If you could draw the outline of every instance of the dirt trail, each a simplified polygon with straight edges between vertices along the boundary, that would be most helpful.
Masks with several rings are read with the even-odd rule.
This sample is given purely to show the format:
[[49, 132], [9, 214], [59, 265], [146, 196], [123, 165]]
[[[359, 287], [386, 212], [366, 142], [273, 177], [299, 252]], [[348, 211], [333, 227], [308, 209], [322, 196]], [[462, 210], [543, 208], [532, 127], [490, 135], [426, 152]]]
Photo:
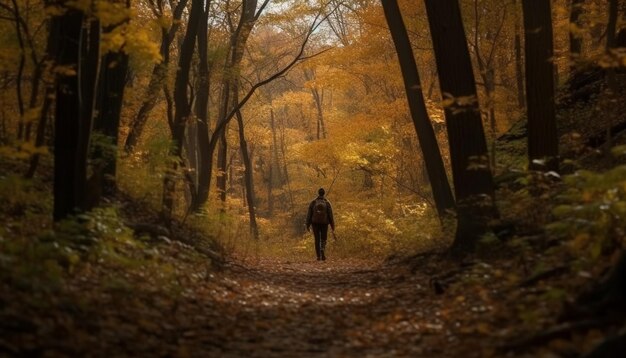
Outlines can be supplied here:
[[502, 287], [492, 286], [490, 282], [501, 284], [502, 279], [494, 279], [491, 272], [501, 272], [488, 264], [477, 264], [455, 276], [467, 284], [452, 284], [439, 296], [428, 284], [432, 277], [448, 272], [458, 272], [458, 266], [433, 258], [422, 262], [412, 273], [409, 265], [393, 265], [332, 258], [325, 262], [312, 261], [298, 262], [265, 259], [245, 265], [232, 262], [221, 272], [206, 271], [200, 262], [174, 257], [177, 251], [171, 251], [171, 261], [180, 264], [169, 268], [178, 272], [178, 291], [167, 290], [151, 277], [167, 266], [161, 263], [153, 274], [138, 271], [132, 274], [118, 267], [84, 266], [64, 288], [53, 295], [32, 296], [5, 287], [0, 305], [0, 356], [193, 357], [484, 357], [500, 355], [494, 347], [512, 333], [508, 328], [516, 314], [504, 298]]
[[424, 344], [424, 333], [429, 331], [435, 334], [443, 332], [443, 323], [435, 316], [429, 317], [428, 308], [421, 302], [434, 296], [427, 286], [428, 277], [418, 274], [408, 274], [405, 269], [384, 267], [372, 263], [353, 261], [330, 260], [325, 262], [288, 262], [262, 261], [252, 267], [234, 266], [219, 279], [221, 289], [199, 295], [211, 298], [205, 304], [212, 306], [210, 310], [222, 314], [213, 322], [201, 327], [191, 327], [184, 334], [183, 346], [188, 346], [190, 354], [197, 347], [212, 347], [208, 352], [225, 356], [267, 357], [272, 356], [296, 357], [309, 356], [441, 356], [441, 347]]

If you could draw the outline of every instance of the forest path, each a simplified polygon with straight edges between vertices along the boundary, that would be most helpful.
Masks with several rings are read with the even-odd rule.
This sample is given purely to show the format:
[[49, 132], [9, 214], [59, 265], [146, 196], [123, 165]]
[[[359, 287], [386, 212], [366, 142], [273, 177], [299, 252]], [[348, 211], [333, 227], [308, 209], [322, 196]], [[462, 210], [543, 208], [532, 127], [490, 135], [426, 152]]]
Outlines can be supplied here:
[[[212, 308], [204, 312], [219, 315], [205, 321], [205, 326], [191, 325], [183, 334], [183, 346], [187, 345], [191, 352], [199, 347], [210, 348], [210, 353], [226, 356], [268, 357], [273, 356], [295, 357], [318, 356], [441, 356], [445, 345], [444, 324], [435, 312], [435, 295], [428, 286], [428, 275], [409, 273], [406, 267], [394, 267], [354, 260], [331, 259], [327, 261], [291, 262], [264, 259], [247, 266], [236, 264], [217, 277], [219, 284], [204, 287], [211, 292], [197, 293], [196, 297], [208, 297], [203, 306]], [[428, 336], [438, 342], [428, 342]]]

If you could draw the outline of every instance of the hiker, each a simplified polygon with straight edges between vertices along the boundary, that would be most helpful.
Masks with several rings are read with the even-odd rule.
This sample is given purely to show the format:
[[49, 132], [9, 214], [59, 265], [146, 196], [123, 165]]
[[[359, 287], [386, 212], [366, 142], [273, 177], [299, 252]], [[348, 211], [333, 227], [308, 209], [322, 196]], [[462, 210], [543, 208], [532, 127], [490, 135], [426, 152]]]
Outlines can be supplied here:
[[318, 197], [311, 202], [308, 209], [306, 224], [307, 231], [310, 231], [310, 227], [313, 226], [313, 232], [315, 239], [315, 248], [317, 256], [317, 260], [326, 260], [325, 252], [325, 248], [327, 240], [328, 229], [328, 225], [330, 225], [334, 236], [335, 227], [332, 209], [330, 202], [324, 197], [325, 193], [325, 189], [321, 188], [318, 191]]

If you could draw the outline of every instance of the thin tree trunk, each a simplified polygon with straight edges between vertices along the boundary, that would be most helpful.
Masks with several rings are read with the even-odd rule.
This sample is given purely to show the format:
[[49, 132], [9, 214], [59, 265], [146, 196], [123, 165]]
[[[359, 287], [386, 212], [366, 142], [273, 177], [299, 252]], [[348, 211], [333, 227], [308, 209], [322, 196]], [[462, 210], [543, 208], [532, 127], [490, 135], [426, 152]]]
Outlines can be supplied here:
[[441, 91], [443, 98], [450, 96], [454, 102], [444, 108], [447, 126], [454, 185], [457, 202], [457, 230], [452, 252], [461, 254], [472, 250], [476, 241], [486, 232], [488, 221], [497, 215], [494, 203], [494, 187], [483, 126], [479, 109], [474, 76], [461, 16], [458, 0], [426, 0], [425, 2], [439, 76]]
[[[247, 142], [245, 138], [244, 125], [243, 118], [240, 111], [237, 111], [236, 116], [239, 129], [239, 137], [241, 154], [244, 165], [244, 176], [246, 199], [248, 207], [251, 235], [252, 233], [254, 239], [259, 239], [259, 235], [258, 226], [256, 220], [256, 215], [255, 208], [256, 204], [254, 191], [253, 170], [252, 164], [247, 145]], [[238, 102], [238, 98], [234, 99]]]
[[[316, 110], [317, 120], [317, 140], [324, 139], [328, 136], [327, 135], [324, 121], [323, 108], [323, 96], [320, 96], [319, 90], [317, 86], [313, 86], [310, 91], [314, 100]], [[315, 74], [314, 70], [309, 70], [311, 71], [305, 69], [304, 72], [305, 78], [307, 81], [311, 81], [315, 78]]]
[[[273, 196], [272, 192], [274, 179], [273, 178], [273, 166], [271, 158], [272, 154], [270, 152], [269, 171], [267, 188], [268, 216], [271, 218], [273, 214], [274, 203], [273, 200]], [[274, 150], [272, 149], [270, 144], [270, 150], [271, 152]]]
[[288, 168], [287, 158], [286, 153], [287, 149], [285, 137], [285, 123], [281, 120], [281, 151], [283, 163], [283, 174], [285, 181], [287, 185], [290, 201], [290, 209], [293, 210], [295, 206], [291, 185]]
[[572, 0], [569, 22], [571, 26], [575, 26], [577, 31], [575, 32], [570, 30], [569, 35], [570, 59], [570, 76], [573, 74], [576, 68], [576, 63], [579, 59], [582, 52], [583, 39], [579, 32], [582, 30], [581, 26], [580, 18], [583, 12], [583, 7], [585, 0]]
[[278, 152], [279, 152], [277, 136], [276, 129], [276, 124], [273, 108], [270, 108], [270, 127], [272, 135], [272, 146], [271, 165], [275, 167], [274, 173], [275, 179], [275, 183], [279, 184], [283, 184], [283, 179], [279, 167], [280, 167], [279, 158]]
[[182, 159], [182, 147], [184, 139], [186, 122], [191, 114], [191, 104], [189, 100], [188, 87], [191, 64], [195, 47], [198, 24], [202, 16], [204, 5], [204, 0], [192, 0], [187, 29], [181, 45], [178, 66], [176, 74], [174, 93], [174, 101], [175, 111], [173, 121], [171, 124], [172, 144], [172, 149], [170, 153], [175, 159], [175, 161], [170, 172], [165, 175], [164, 180], [163, 208], [162, 213], [163, 218], [169, 223], [173, 213], [176, 180], [175, 176], [179, 169], [180, 162]]
[[19, 8], [16, 0], [12, 0], [13, 6], [13, 12], [15, 25], [16, 35], [20, 49], [20, 54], [19, 59], [18, 70], [15, 82], [16, 82], [16, 94], [18, 111], [20, 116], [18, 127], [17, 139], [20, 140], [24, 139], [24, 129], [25, 125], [24, 120], [24, 103], [22, 85], [26, 59], [26, 51], [23, 39], [21, 26], [20, 23], [20, 17]]
[[[52, 98], [54, 95], [54, 85], [47, 85], [44, 94], [44, 98], [40, 112], [35, 141], [35, 147], [37, 150], [44, 146], [45, 142], [45, 132], [48, 120], [48, 113], [52, 104]], [[23, 178], [29, 179], [33, 178], [39, 163], [40, 155], [37, 151], [30, 159], [29, 167]]]
[[[131, 124], [129, 132], [125, 142], [124, 149], [126, 153], [131, 153], [133, 149], [137, 144], [147, 122], [149, 114], [154, 108], [158, 101], [158, 94], [167, 78], [170, 56], [170, 48], [173, 41], [180, 26], [180, 19], [189, 0], [180, 0], [173, 11], [172, 18], [172, 26], [168, 29], [161, 29], [161, 37], [160, 54], [162, 58], [162, 62], [155, 65], [153, 69], [148, 87], [144, 96], [144, 100], [135, 118]], [[164, 10], [158, 9], [162, 12]]]
[[422, 152], [438, 213], [440, 217], [444, 217], [448, 211], [454, 208], [455, 204], [433, 127], [427, 112], [421, 87], [419, 74], [407, 32], [402, 19], [399, 7], [396, 0], [384, 1], [383, 6], [388, 25], [395, 45], [403, 76], [406, 94], [414, 126]]
[[[38, 151], [45, 143], [45, 134], [48, 123], [48, 114], [54, 98], [55, 90], [55, 85], [54, 81], [46, 81], [45, 77], [49, 76], [52, 72], [52, 63], [54, 59], [54, 53], [56, 44], [54, 42], [59, 40], [53, 36], [58, 36], [58, 28], [52, 28], [53, 21], [48, 22], [48, 28], [50, 39], [46, 47], [44, 58], [37, 66], [37, 74], [40, 79], [36, 82], [39, 83], [43, 78], [44, 88], [43, 101], [40, 109], [35, 139], [35, 145], [36, 151], [30, 159], [28, 169], [23, 176], [28, 179], [33, 178], [39, 163], [40, 155]], [[31, 108], [36, 107], [38, 87], [36, 91], [33, 86], [33, 91], [31, 94]], [[29, 132], [27, 129], [27, 136]]]
[[[607, 38], [605, 50], [607, 57], [612, 57], [614, 49], [616, 48], [617, 32], [617, 25], [619, 5], [619, 0], [609, 0], [608, 9]], [[607, 86], [609, 92], [607, 96], [612, 100], [616, 96], [618, 89], [615, 70], [612, 66], [607, 69]], [[612, 139], [611, 130], [613, 126], [613, 121], [612, 119], [613, 113], [609, 113], [607, 117], [608, 121], [606, 132], [606, 146], [605, 146], [607, 155], [610, 155], [610, 149], [612, 146]]]
[[517, 86], [517, 92], [518, 108], [525, 108], [526, 106], [524, 74], [523, 72], [522, 49], [521, 38], [522, 28], [519, 17], [520, 10], [517, 4], [517, 0], [513, 0], [514, 8], [515, 22], [515, 35], [514, 39], [515, 59], [516, 80]]
[[552, 23], [550, 0], [522, 0], [525, 35], [526, 81], [526, 94], [528, 109], [528, 146], [529, 168], [536, 170], [558, 170], [558, 141], [555, 115], [554, 90], [553, 40]]
[[[309, 28], [299, 49], [295, 57], [290, 62], [275, 73], [268, 77], [253, 85], [239, 103], [233, 103], [234, 107], [228, 114], [217, 122], [209, 142], [209, 157], [212, 157], [215, 152], [219, 141], [231, 119], [235, 116], [237, 110], [241, 109], [253, 95], [257, 89], [273, 81], [287, 73], [294, 65], [303, 60], [304, 53], [309, 40], [313, 32], [319, 23], [316, 19]], [[208, 161], [208, 173], [212, 174], [212, 161]], [[265, 0], [264, 5], [268, 3], [268, 0]], [[209, 181], [212, 175], [208, 175]]]
[[[224, 122], [227, 115], [238, 105], [232, 98], [238, 97], [239, 86], [238, 69], [242, 60], [246, 43], [254, 25], [264, 7], [267, 5], [268, 1], [264, 2], [259, 12], [255, 13], [257, 5], [257, 0], [244, 0], [242, 3], [242, 10], [238, 25], [231, 35], [230, 46], [230, 53], [224, 68], [225, 76], [222, 85], [222, 97], [220, 110], [220, 114], [218, 122]], [[228, 181], [227, 168], [228, 145], [226, 136], [227, 126], [226, 122], [224, 131], [220, 134], [220, 138], [217, 162], [219, 175], [216, 182], [221, 201], [225, 203], [227, 194], [226, 185]], [[208, 167], [206, 176], [210, 175], [210, 170]]]
[[[226, 190], [227, 190], [226, 186], [228, 179], [227, 170], [228, 170], [227, 166], [228, 146], [226, 137], [225, 133], [222, 133], [218, 149], [217, 161], [218, 167], [218, 176], [216, 182], [220, 200], [223, 203], [225, 203], [227, 195]], [[226, 209], [222, 206], [222, 210]]]

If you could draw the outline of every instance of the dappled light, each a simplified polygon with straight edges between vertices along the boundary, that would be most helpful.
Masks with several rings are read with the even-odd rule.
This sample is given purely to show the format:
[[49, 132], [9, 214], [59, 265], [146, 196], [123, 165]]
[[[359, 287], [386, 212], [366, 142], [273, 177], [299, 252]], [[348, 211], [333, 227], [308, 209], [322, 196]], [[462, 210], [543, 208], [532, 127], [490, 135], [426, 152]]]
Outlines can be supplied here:
[[107, 0], [0, 0], [0, 357], [156, 357], [623, 357], [626, 348], [626, 0]]

